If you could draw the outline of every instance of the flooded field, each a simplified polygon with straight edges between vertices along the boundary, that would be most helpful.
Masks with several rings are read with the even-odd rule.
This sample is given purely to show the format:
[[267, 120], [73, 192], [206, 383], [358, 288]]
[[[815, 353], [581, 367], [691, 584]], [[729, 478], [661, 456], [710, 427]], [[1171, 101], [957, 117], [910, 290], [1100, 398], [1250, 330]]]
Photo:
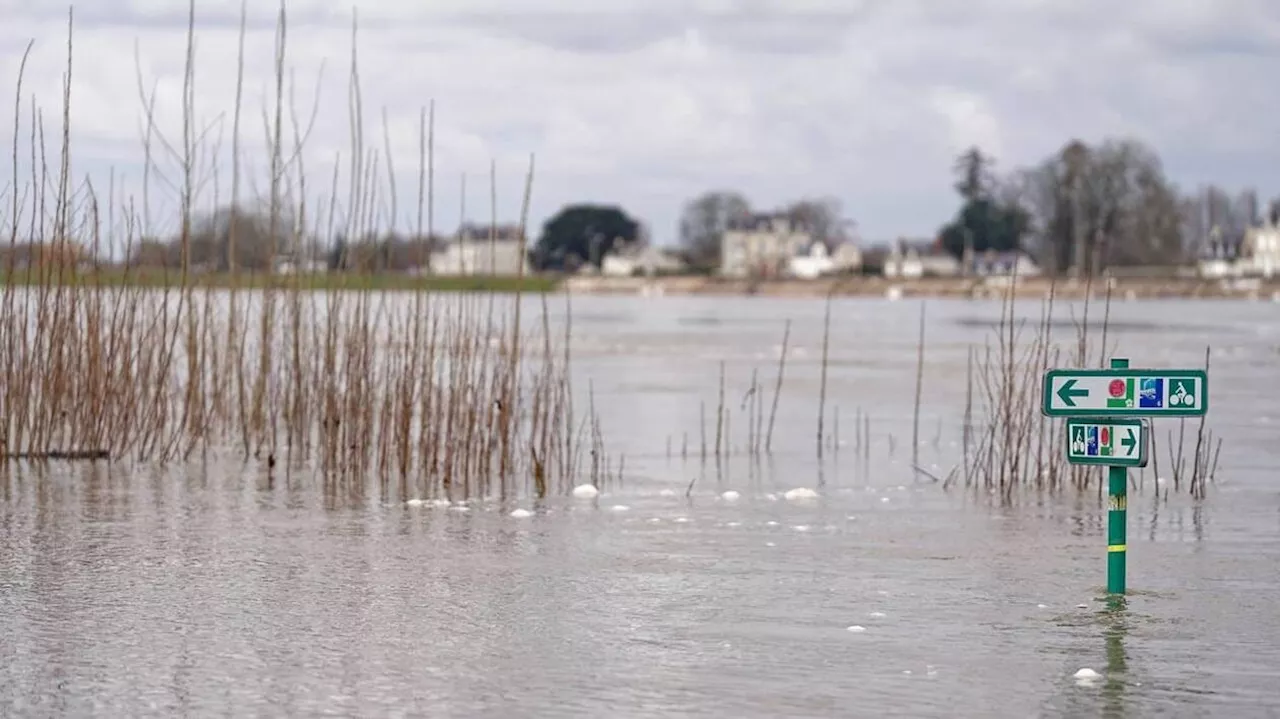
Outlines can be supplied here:
[[[590, 391], [610, 455], [625, 458], [621, 481], [594, 498], [408, 506], [396, 496], [329, 494], [307, 476], [267, 477], [235, 460], [157, 470], [124, 465], [12, 467], [0, 490], [0, 716], [436, 716], [501, 717], [1273, 716], [1280, 706], [1280, 484], [1280, 412], [1275, 384], [1280, 353], [1280, 312], [1272, 302], [1129, 302], [1112, 305], [1107, 341], [1135, 367], [1202, 367], [1206, 345], [1212, 347], [1210, 427], [1225, 440], [1216, 479], [1202, 503], [1174, 490], [1156, 499], [1156, 468], [1134, 473], [1129, 510], [1129, 598], [1123, 611], [1105, 603], [1105, 504], [1095, 491], [1054, 496], [1018, 493], [1011, 505], [980, 491], [950, 489], [910, 468], [920, 303], [846, 298], [833, 303], [826, 378], [828, 445], [819, 461], [816, 450], [824, 307], [821, 300], [577, 297], [573, 301], [573, 378], [584, 406]], [[968, 348], [989, 338], [1001, 312], [998, 303], [929, 301], [918, 442], [920, 468], [941, 478], [960, 462]], [[786, 320], [793, 324], [770, 457], [746, 457], [751, 376], [772, 393]], [[713, 438], [723, 362], [731, 458], [701, 461], [702, 425]], [[1075, 332], [1065, 306], [1054, 335], [1069, 343]], [[552, 325], [563, 322], [563, 302], [554, 299]], [[1179, 425], [1156, 422], [1160, 442]], [[1038, 302], [1019, 309], [1035, 322]]]

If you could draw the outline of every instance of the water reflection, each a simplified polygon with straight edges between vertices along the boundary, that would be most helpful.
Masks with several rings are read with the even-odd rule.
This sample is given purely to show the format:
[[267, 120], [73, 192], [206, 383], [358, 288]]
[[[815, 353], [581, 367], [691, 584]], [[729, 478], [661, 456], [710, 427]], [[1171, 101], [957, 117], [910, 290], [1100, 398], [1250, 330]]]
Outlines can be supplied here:
[[1102, 690], [1104, 717], [1127, 717], [1126, 687], [1129, 681], [1128, 674], [1128, 660], [1124, 642], [1129, 630], [1129, 623], [1127, 601], [1123, 596], [1112, 595], [1107, 598], [1107, 607], [1103, 620], [1103, 633], [1105, 645], [1106, 662], [1105, 679]]

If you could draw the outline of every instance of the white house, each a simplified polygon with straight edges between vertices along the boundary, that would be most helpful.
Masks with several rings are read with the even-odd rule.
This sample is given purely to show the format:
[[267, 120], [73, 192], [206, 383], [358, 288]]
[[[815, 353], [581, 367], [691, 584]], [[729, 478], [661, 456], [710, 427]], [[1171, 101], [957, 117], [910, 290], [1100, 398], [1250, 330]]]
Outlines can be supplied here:
[[835, 268], [835, 263], [823, 242], [814, 241], [807, 250], [788, 258], [788, 271], [791, 276], [800, 279], [814, 279], [832, 272]]
[[1270, 279], [1280, 272], [1280, 224], [1273, 218], [1269, 218], [1262, 225], [1246, 229], [1242, 237], [1238, 236], [1235, 241], [1223, 239], [1217, 229], [1212, 233], [1208, 255], [1199, 261], [1199, 275], [1208, 278], [1231, 278], [1258, 277]]
[[522, 252], [520, 228], [511, 224], [492, 228], [485, 226], [464, 226], [460, 231], [457, 239], [446, 243], [432, 252], [431, 269], [434, 274], [450, 276], [471, 275], [503, 275], [512, 276], [531, 272], [531, 265], [527, 256], [527, 247]]
[[813, 235], [792, 222], [786, 215], [756, 215], [737, 222], [726, 231], [721, 239], [721, 263], [719, 272], [722, 276], [740, 278], [752, 276], [775, 276], [787, 271], [792, 258], [805, 253], [813, 243]]
[[274, 273], [284, 275], [307, 274], [317, 274], [327, 272], [328, 265], [326, 261], [315, 259], [278, 258], [274, 263]]
[[884, 261], [883, 273], [886, 278], [916, 279], [927, 276], [934, 277], [953, 277], [961, 274], [962, 268], [960, 261], [943, 249], [937, 241], [910, 242], [900, 240], [894, 243], [891, 251]]
[[1280, 270], [1280, 225], [1273, 218], [1259, 227], [1250, 228], [1246, 232], [1243, 245], [1243, 274], [1251, 276], [1259, 276], [1270, 279]]
[[640, 275], [651, 276], [662, 274], [678, 274], [686, 269], [685, 264], [677, 257], [660, 247], [646, 244], [638, 247], [634, 245], [606, 255], [601, 263], [601, 274], [605, 276], [628, 277]]

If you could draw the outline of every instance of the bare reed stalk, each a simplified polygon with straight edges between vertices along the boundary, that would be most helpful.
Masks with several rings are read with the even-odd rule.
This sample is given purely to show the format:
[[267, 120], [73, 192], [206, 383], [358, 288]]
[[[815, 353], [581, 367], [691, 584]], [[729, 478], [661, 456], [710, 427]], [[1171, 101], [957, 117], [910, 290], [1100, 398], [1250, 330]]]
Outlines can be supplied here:
[[723, 456], [727, 451], [723, 447], [725, 432], [726, 417], [725, 394], [725, 361], [720, 361], [719, 366], [719, 395], [717, 407], [716, 433], [715, 440], [715, 457], [718, 465], [721, 461]]
[[784, 333], [770, 413], [765, 445], [765, 452], [772, 454], [773, 434], [785, 369], [786, 358], [788, 351], [791, 322], [788, 318], [784, 326]]
[[827, 294], [824, 312], [824, 324], [822, 348], [819, 400], [817, 423], [816, 444], [817, 456], [820, 461], [823, 454], [823, 438], [827, 380], [829, 349], [829, 337], [831, 308], [833, 293]]
[[919, 471], [919, 427], [923, 380], [923, 368], [925, 349], [926, 303], [922, 301], [920, 309], [919, 330], [917, 348], [917, 362], [913, 411], [912, 457], [911, 461], [914, 471]]

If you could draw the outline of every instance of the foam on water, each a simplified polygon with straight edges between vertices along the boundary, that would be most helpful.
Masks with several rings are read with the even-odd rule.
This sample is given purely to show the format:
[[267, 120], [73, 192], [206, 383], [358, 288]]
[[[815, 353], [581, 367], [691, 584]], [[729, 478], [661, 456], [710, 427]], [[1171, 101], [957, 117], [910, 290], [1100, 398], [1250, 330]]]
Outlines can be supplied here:
[[785, 492], [783, 496], [790, 501], [801, 501], [819, 498], [819, 494], [813, 489], [801, 487], [792, 489]]
[[739, 492], [732, 490], [727, 490], [720, 495], [721, 499], [732, 502], [738, 500], [741, 496]]
[[1097, 680], [1101, 678], [1100, 674], [1094, 670], [1086, 667], [1078, 670], [1073, 676], [1076, 681], [1077, 685], [1084, 686], [1091, 686], [1095, 684]]
[[588, 484], [581, 484], [576, 486], [575, 486], [572, 493], [575, 498], [584, 499], [590, 499], [598, 497], [600, 493], [598, 489], [594, 485]]
[[509, 513], [509, 516], [513, 518], [528, 518], [533, 516], [533, 512], [523, 508], [517, 508]]

